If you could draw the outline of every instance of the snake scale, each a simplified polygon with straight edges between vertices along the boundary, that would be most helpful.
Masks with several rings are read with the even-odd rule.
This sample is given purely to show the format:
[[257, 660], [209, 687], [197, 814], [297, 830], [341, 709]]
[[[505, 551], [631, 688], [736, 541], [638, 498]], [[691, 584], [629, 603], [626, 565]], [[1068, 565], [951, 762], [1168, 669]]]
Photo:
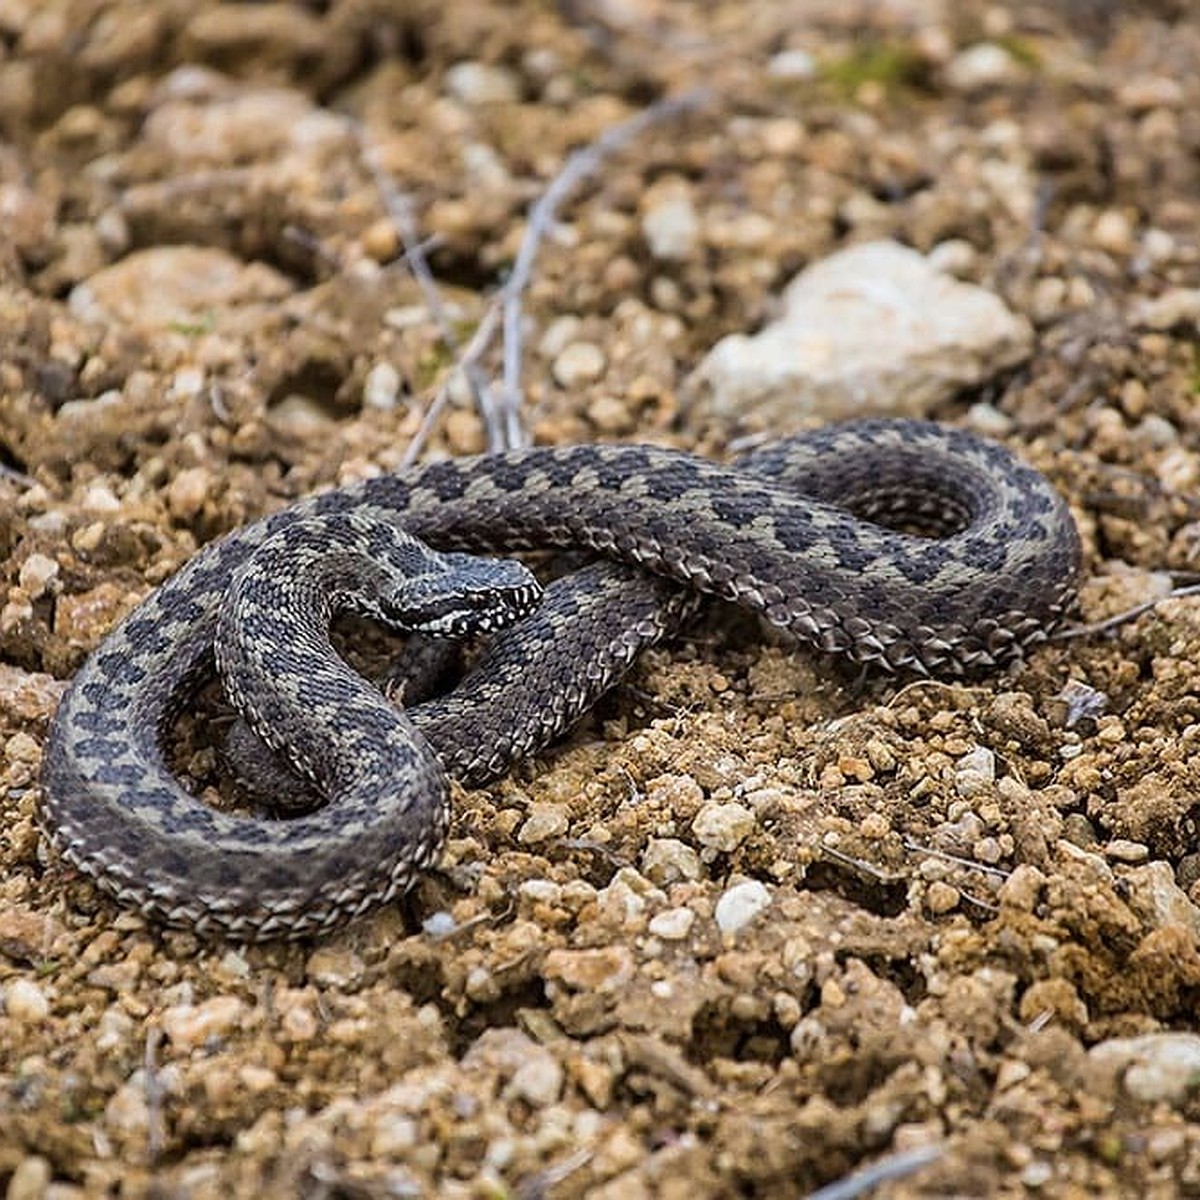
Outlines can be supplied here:
[[[40, 819], [57, 852], [118, 900], [164, 923], [246, 942], [323, 933], [400, 894], [437, 855], [448, 824], [446, 772], [473, 783], [493, 777], [556, 737], [618, 679], [640, 649], [669, 631], [689, 597], [706, 592], [743, 605], [817, 648], [890, 669], [955, 677], [1011, 662], [1049, 633], [1073, 601], [1081, 550], [1068, 508], [1042, 476], [993, 442], [926, 422], [874, 420], [836, 426], [781, 441], [725, 466], [684, 452], [648, 446], [569, 446], [442, 461], [309, 498], [212, 543], [151, 595], [102, 642], [77, 673], [54, 718], [44, 757]], [[189, 794], [167, 768], [163, 744], [172, 722], [215, 668], [233, 673], [225, 688], [255, 729], [327, 797], [324, 805], [289, 820], [268, 820], [219, 812]], [[456, 691], [403, 712], [339, 661], [326, 644], [330, 615], [340, 607], [359, 608], [392, 623], [444, 624], [451, 633], [467, 608], [484, 624], [510, 622]], [[517, 563], [484, 568], [462, 552], [496, 554], [549, 547], [589, 550], [597, 561], [553, 584], [535, 610], [538, 587]], [[446, 554], [448, 582], [414, 620], [403, 599], [411, 536]], [[486, 599], [455, 600], [481, 570], [499, 572], [497, 614]], [[289, 548], [305, 563], [287, 586]], [[225, 648], [241, 628], [243, 650]]]

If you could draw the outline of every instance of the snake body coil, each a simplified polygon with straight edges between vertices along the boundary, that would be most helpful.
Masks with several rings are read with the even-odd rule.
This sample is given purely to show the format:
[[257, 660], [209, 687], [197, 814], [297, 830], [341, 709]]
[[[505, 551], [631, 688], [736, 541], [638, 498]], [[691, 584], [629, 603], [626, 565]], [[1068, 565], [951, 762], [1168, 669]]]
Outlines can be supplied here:
[[[58, 852], [118, 899], [163, 922], [248, 941], [324, 932], [400, 893], [436, 857], [445, 829], [443, 790], [420, 739], [426, 738], [446, 771], [471, 782], [492, 777], [558, 735], [621, 675], [641, 647], [663, 635], [690, 594], [704, 592], [738, 602], [818, 648], [895, 669], [955, 676], [1004, 663], [1047, 636], [1073, 598], [1079, 562], [1078, 536], [1066, 507], [1044, 478], [993, 443], [924, 422], [870, 420], [785, 440], [725, 467], [678, 451], [642, 446], [573, 446], [441, 462], [310, 498], [212, 544], [152, 595], [106, 639], [81, 668], [55, 716], [44, 758], [42, 822]], [[339, 668], [302, 648], [295, 609], [268, 596], [279, 571], [278, 544], [308, 521], [311, 542], [373, 562], [379, 525], [395, 525], [439, 550], [497, 553], [549, 547], [587, 548], [604, 560], [550, 586], [542, 607], [503, 634], [451, 697], [414, 708], [398, 722], [421, 731], [399, 748], [363, 733], [363, 708], [378, 701], [351, 687], [334, 704], [273, 706], [274, 687], [302, 697], [311, 681]], [[184, 791], [165, 765], [162, 744], [168, 724], [212, 670], [217, 626], [236, 628], [249, 618], [270, 648], [249, 684], [226, 686], [260, 734], [281, 747], [320, 784], [338, 748], [359, 759], [371, 799], [338, 790], [317, 811], [283, 822], [218, 813]], [[306, 638], [329, 617], [302, 618]]]

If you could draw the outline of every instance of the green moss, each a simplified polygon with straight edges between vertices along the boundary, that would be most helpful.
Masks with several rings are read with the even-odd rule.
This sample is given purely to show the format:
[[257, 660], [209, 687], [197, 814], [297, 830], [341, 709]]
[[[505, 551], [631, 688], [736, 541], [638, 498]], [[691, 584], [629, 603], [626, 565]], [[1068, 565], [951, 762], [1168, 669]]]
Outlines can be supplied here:
[[1035, 43], [1029, 39], [1013, 34], [998, 37], [994, 39], [995, 44], [1002, 48], [1019, 64], [1030, 69], [1035, 69], [1040, 67], [1042, 63], [1042, 57]]
[[1004, 34], [999, 37], [990, 38], [1001, 49], [1008, 51], [1009, 56], [1023, 67], [1028, 67], [1030, 70], [1042, 66], [1042, 52], [1038, 49], [1037, 44], [1027, 37], [1022, 37], [1018, 34]]
[[456, 355], [446, 346], [440, 342], [421, 355], [414, 368], [414, 387], [419, 392], [440, 382], [448, 369], [456, 359]]
[[169, 328], [174, 332], [189, 336], [199, 336], [211, 332], [215, 326], [215, 314], [211, 311], [207, 311], [202, 315], [192, 319], [179, 318], [169, 322]]
[[926, 58], [910, 45], [903, 43], [864, 43], [842, 58], [822, 63], [819, 76], [851, 97], [866, 83], [876, 83], [891, 91], [927, 88], [929, 81], [930, 67]]

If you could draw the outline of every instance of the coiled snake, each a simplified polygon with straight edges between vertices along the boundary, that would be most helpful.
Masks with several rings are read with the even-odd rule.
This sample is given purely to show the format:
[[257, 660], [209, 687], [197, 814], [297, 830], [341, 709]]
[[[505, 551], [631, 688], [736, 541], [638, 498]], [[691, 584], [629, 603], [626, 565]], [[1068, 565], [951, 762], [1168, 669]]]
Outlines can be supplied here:
[[[486, 780], [553, 739], [614, 683], [639, 651], [670, 628], [683, 599], [697, 590], [738, 602], [816, 647], [888, 668], [955, 676], [1005, 663], [1047, 636], [1073, 598], [1079, 562], [1078, 535], [1065, 505], [1043, 477], [991, 442], [925, 422], [868, 420], [787, 439], [725, 467], [679, 451], [645, 446], [572, 446], [445, 461], [310, 498], [211, 544], [146, 600], [92, 653], [68, 689], [53, 722], [43, 763], [41, 823], [60, 854], [119, 900], [162, 922], [246, 941], [324, 932], [399, 894], [436, 856], [448, 825], [444, 769], [468, 781]], [[586, 548], [603, 560], [551, 585], [540, 608], [505, 631], [451, 696], [402, 712], [340, 662], [327, 645], [327, 625], [336, 607], [360, 608], [399, 625], [459, 626], [513, 620], [536, 602], [538, 588], [518, 564], [483, 565], [463, 554], [428, 555], [396, 527], [442, 551], [503, 552], [550, 547]], [[321, 808], [291, 820], [270, 821], [218, 812], [187, 793], [167, 769], [162, 743], [169, 725], [212, 669], [219, 625], [227, 692], [257, 731], [329, 798]]]

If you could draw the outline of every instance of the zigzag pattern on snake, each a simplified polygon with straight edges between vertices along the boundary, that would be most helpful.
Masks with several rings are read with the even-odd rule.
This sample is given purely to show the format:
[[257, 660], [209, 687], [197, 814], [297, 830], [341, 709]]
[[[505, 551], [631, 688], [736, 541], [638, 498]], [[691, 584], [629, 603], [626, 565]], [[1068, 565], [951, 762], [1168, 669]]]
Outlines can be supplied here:
[[[571, 446], [447, 461], [366, 481], [306, 500], [211, 544], [149, 597], [97, 648], [77, 674], [54, 719], [44, 758], [41, 823], [60, 854], [119, 900], [162, 922], [244, 941], [322, 933], [400, 894], [436, 857], [447, 826], [444, 770], [473, 783], [493, 777], [556, 737], [618, 679], [641, 648], [668, 632], [689, 595], [706, 592], [737, 602], [817, 648], [888, 668], [956, 676], [1007, 663], [1047, 635], [1072, 601], [1079, 567], [1079, 539], [1067, 508], [1045, 479], [999, 446], [965, 433], [915, 421], [867, 421], [785, 439], [728, 467], [678, 451], [647, 446]], [[341, 680], [332, 707], [320, 687], [337, 665], [298, 645], [300, 634], [323, 641], [329, 613], [317, 587], [314, 613], [268, 596], [289, 531], [308, 526], [303, 545], [340, 538], [329, 550], [368, 565], [379, 558], [378, 524], [395, 525], [439, 550], [496, 553], [553, 547], [590, 550], [603, 560], [552, 585], [538, 610], [502, 633], [456, 693], [399, 715], [378, 738], [360, 734], [362, 707], [379, 703], [369, 683]], [[237, 627], [251, 612], [269, 645], [251, 682], [226, 685], [254, 724], [317, 784], [333, 790], [323, 807], [289, 821], [268, 821], [217, 812], [186, 792], [166, 767], [162, 743], [169, 724], [213, 668], [217, 625]], [[271, 688], [293, 691], [295, 705], [272, 709]]]

